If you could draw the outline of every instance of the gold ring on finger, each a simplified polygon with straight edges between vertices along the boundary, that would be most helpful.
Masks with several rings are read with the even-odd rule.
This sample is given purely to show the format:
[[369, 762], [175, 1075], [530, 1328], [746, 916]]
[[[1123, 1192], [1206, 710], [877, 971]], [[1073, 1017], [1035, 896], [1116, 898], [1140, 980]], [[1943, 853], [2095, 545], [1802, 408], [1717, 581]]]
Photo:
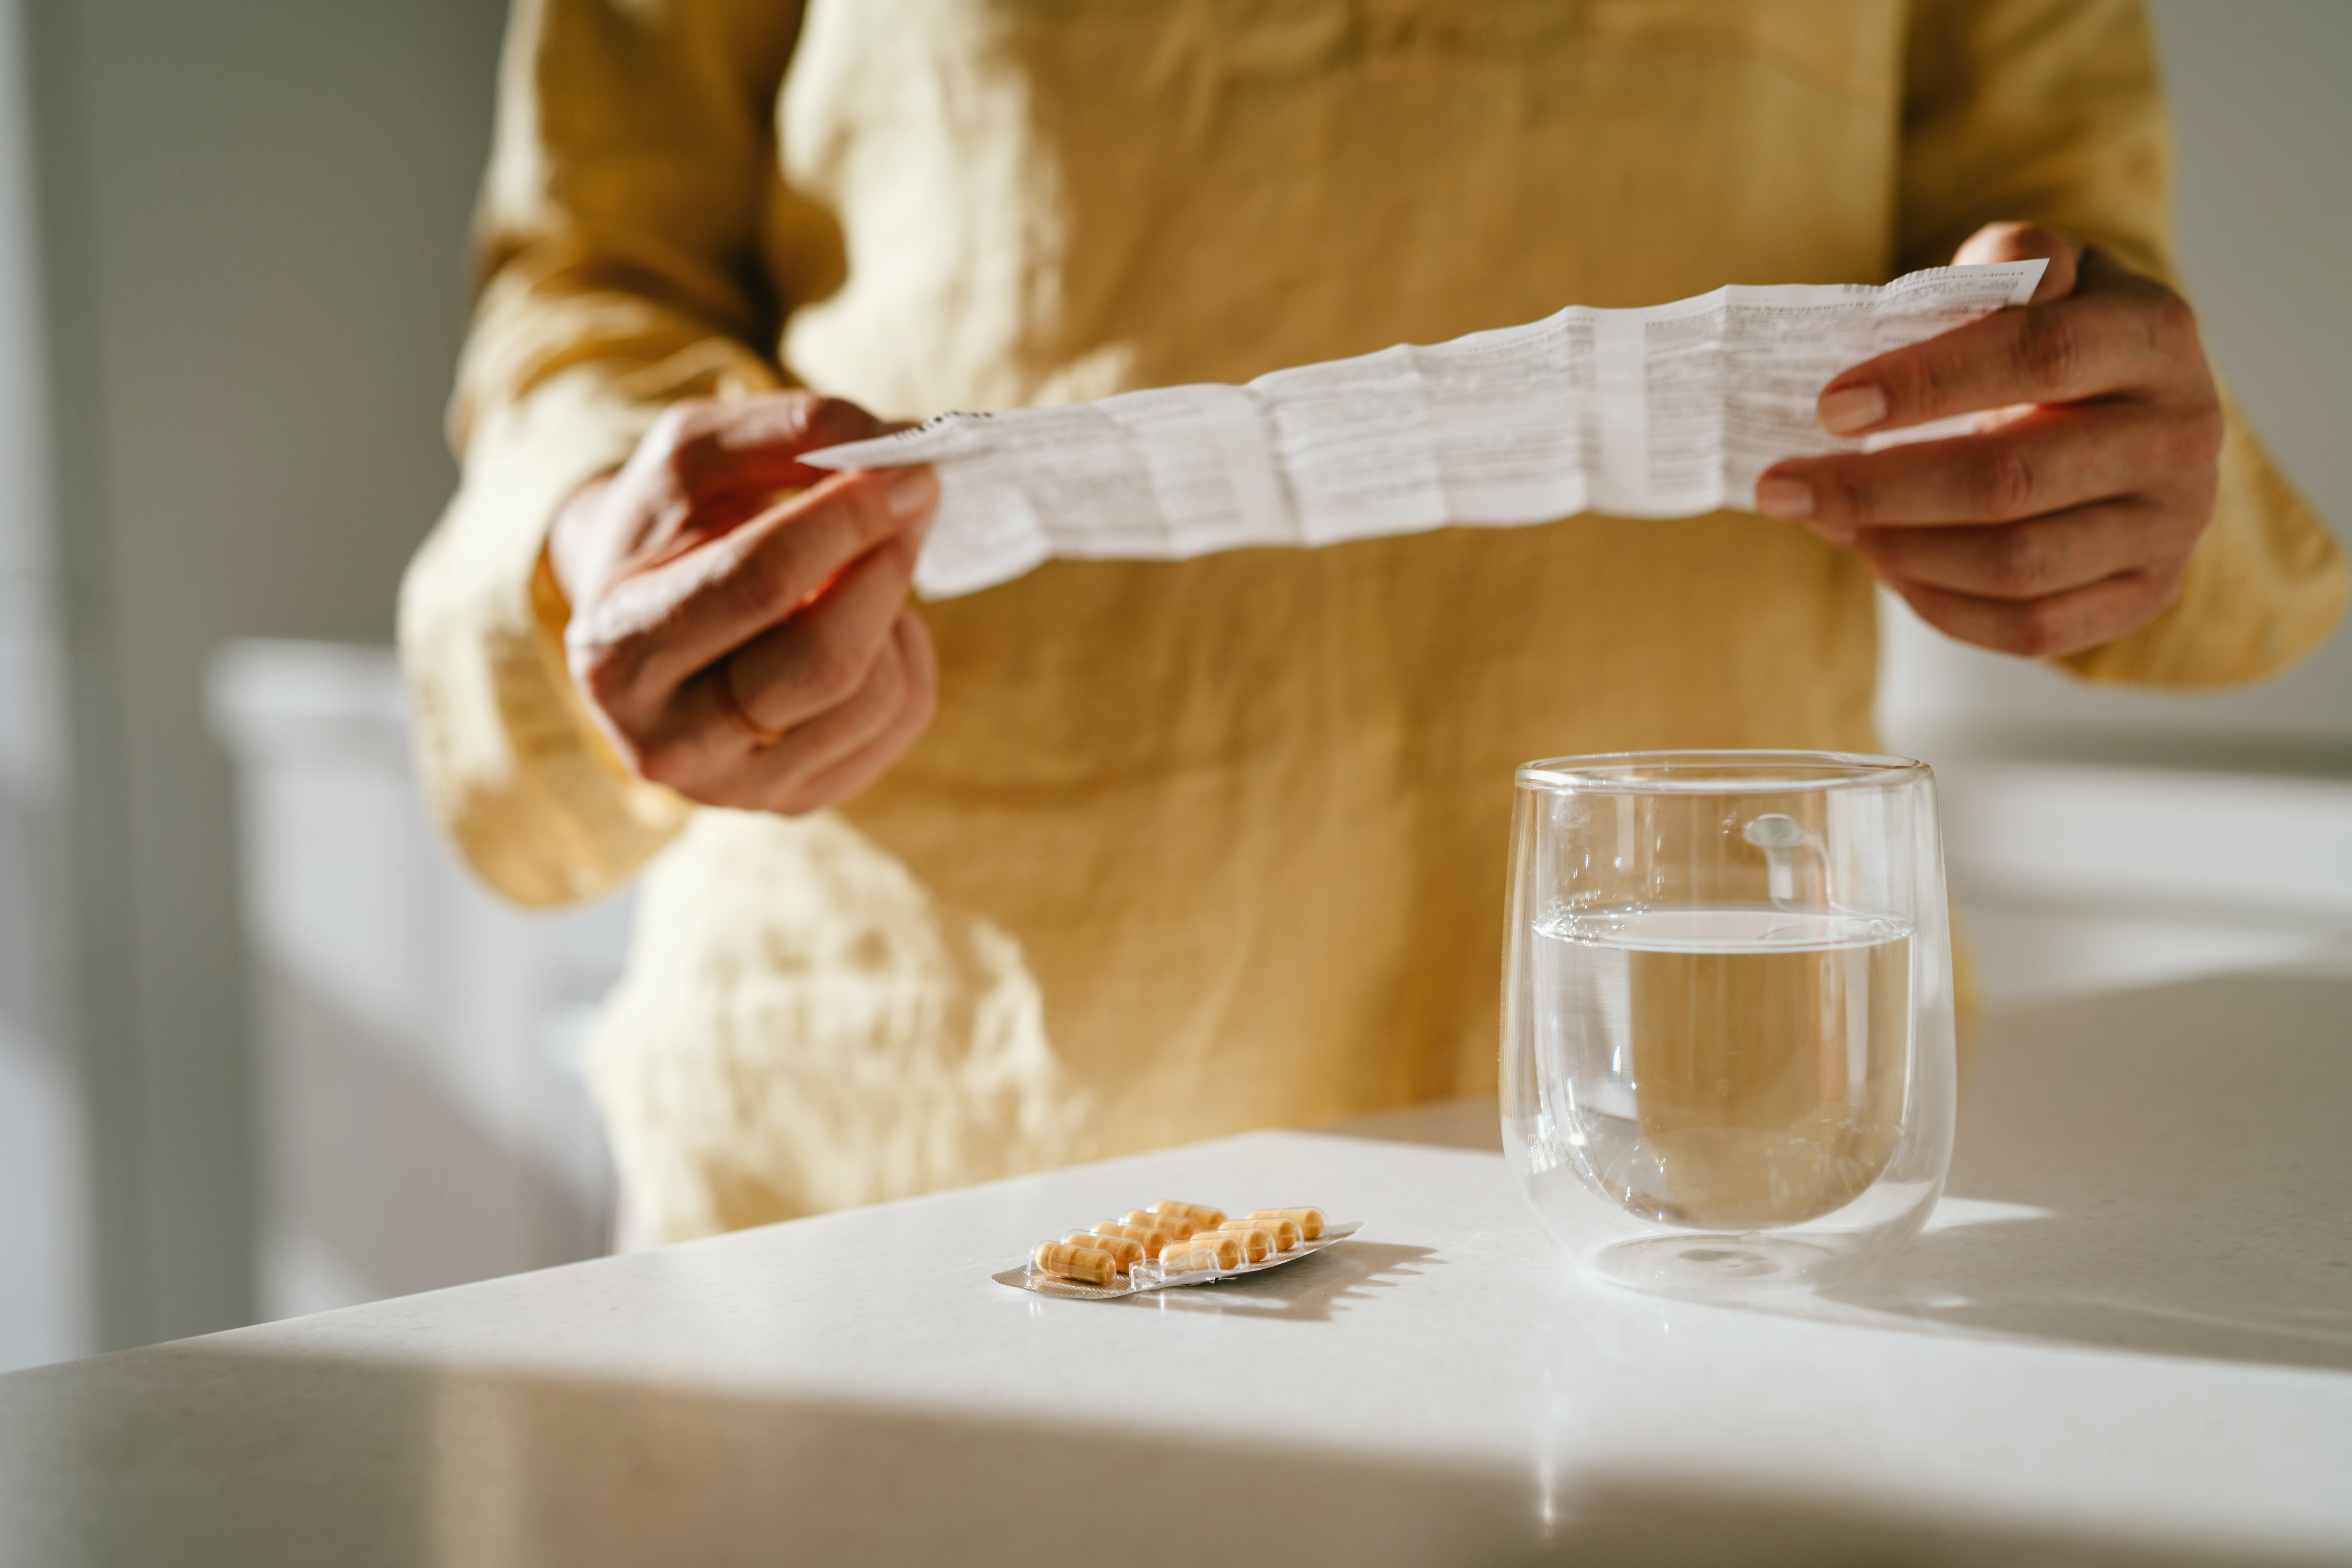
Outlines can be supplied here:
[[719, 661], [711, 672], [713, 690], [720, 709], [732, 722], [752, 740], [756, 748], [770, 748], [785, 737], [786, 730], [763, 727], [751, 717], [731, 685], [731, 654]]

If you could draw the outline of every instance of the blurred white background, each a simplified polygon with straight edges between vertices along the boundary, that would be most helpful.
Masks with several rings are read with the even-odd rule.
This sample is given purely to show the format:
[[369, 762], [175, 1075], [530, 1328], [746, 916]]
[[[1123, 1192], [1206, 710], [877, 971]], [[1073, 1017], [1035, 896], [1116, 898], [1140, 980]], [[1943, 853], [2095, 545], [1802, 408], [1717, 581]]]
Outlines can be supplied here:
[[[503, 909], [465, 879], [428, 829], [408, 778], [389, 638], [397, 573], [454, 482], [437, 423], [464, 322], [463, 231], [488, 134], [499, 0], [0, 0], [0, 1370], [561, 1260], [601, 1247], [610, 1182], [576, 1073], [580, 1027], [615, 966], [627, 912], [621, 901], [552, 921]], [[1934, 761], [1947, 786], [1951, 866], [1996, 1006], [2254, 966], [2343, 966], [2352, 916], [2352, 637], [2264, 689], [2191, 698], [2095, 689], [1945, 641], [1890, 610], [1881, 718], [1891, 745]], [[2181, 251], [2212, 350], [2285, 467], [2340, 531], [2352, 517], [2352, 316], [2337, 292], [2352, 235], [2352, 6], [2336, 0], [2155, 4], [2179, 123]]]

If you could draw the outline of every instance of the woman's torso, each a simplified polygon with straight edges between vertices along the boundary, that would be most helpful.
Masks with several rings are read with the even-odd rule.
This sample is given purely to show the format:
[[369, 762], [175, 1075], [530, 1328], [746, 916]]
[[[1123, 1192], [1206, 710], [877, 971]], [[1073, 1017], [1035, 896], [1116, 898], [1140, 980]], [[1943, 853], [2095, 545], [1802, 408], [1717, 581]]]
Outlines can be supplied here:
[[[1510, 768], [1533, 755], [1664, 746], [1866, 746], [1875, 637], [1867, 574], [1796, 529], [1730, 513], [1670, 523], [1595, 519], [1161, 563], [1055, 563], [1003, 588], [922, 607], [941, 657], [940, 716], [912, 753], [835, 820], [802, 824], [709, 812], [655, 874], [670, 935], [646, 943], [604, 1038], [616, 1113], [739, 1173], [698, 1229], [1244, 1127], [1332, 1118], [1489, 1082]], [[1635, 306], [1738, 282], [1875, 280], [1889, 267], [1901, 107], [1902, 7], [1894, 4], [1365, 0], [817, 0], [778, 107], [782, 168], [796, 194], [772, 203], [778, 228], [836, 224], [843, 284], [790, 317], [784, 357], [801, 379], [894, 415], [1087, 398], [1138, 386], [1219, 379], [1535, 319], [1569, 303]], [[829, 269], [797, 261], [778, 279], [789, 300]]]

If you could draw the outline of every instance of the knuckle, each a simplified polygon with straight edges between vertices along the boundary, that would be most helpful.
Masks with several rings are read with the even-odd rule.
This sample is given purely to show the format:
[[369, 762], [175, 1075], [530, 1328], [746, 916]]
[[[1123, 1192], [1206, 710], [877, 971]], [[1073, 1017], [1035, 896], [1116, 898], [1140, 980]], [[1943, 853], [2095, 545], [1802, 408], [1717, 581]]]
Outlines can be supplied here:
[[2080, 331], [2071, 315], [2057, 309], [2021, 312], [2021, 325], [2013, 349], [2017, 372], [2027, 386], [2048, 393], [2071, 384], [2083, 364], [2084, 350]]
[[572, 645], [567, 649], [569, 664], [575, 684], [591, 705], [609, 714], [621, 706], [634, 683], [638, 662], [621, 647], [608, 642]]
[[2011, 616], [2011, 646], [2014, 651], [2024, 657], [2036, 658], [2049, 657], [2064, 650], [2066, 628], [2064, 612], [2058, 606], [2046, 601], [2021, 605]]
[[667, 450], [665, 466], [668, 478], [679, 491], [691, 497], [706, 488], [713, 475], [724, 465], [724, 452], [716, 434], [707, 430], [692, 430], [682, 434]]
[[748, 550], [729, 572], [729, 586], [743, 618], [760, 620], [798, 605], [812, 585], [803, 582], [798, 567], [788, 552], [772, 549]]
[[910, 697], [914, 677], [894, 647], [886, 647], [875, 660], [861, 693], [871, 700], [876, 725], [885, 728], [893, 724], [905, 709]]
[[593, 707], [608, 713], [614, 711], [626, 693], [628, 681], [617, 660], [598, 657], [574, 668], [575, 682]]
[[1815, 489], [1817, 516], [1830, 520], [1843, 520], [1872, 516], [1875, 492], [1862, 465], [1845, 462], [1824, 463], [1811, 476]]
[[1907, 580], [1896, 579], [1890, 585], [1923, 622], [1954, 638], [1971, 642], [1979, 640], [1979, 635], [1954, 610], [1952, 599], [1942, 594], [1925, 590]]
[[904, 606], [911, 592], [913, 575], [919, 563], [922, 539], [912, 531], [902, 531], [888, 538], [877, 552], [877, 567], [887, 573], [899, 605]]
[[2218, 399], [2207, 398], [2189, 413], [2185, 423], [2181, 446], [2183, 451], [2198, 468], [2207, 468], [2218, 464], [2227, 436], [2227, 421]]
[[845, 476], [831, 507], [835, 524], [850, 535], [856, 548], [861, 551], [890, 535], [895, 525], [887, 501], [888, 489], [896, 481], [896, 471], [877, 471]]
[[722, 405], [709, 399], [689, 399], [671, 405], [660, 418], [663, 468], [680, 489], [691, 493], [698, 489], [727, 463], [729, 456], [724, 439], [726, 422]]
[[2050, 578], [2053, 552], [2038, 529], [2017, 528], [2006, 531], [1990, 545], [1987, 583], [1995, 595], [2005, 598], [2027, 598], [2040, 592]]
[[825, 639], [811, 642], [800, 654], [793, 665], [794, 682], [810, 702], [830, 710], [853, 698], [864, 683], [866, 671], [852, 651], [836, 641]]
[[2159, 348], [2172, 354], [2192, 352], [2201, 353], [2199, 325], [2194, 309], [2182, 295], [2165, 289], [2155, 305], [2153, 329]]
[[1887, 367], [1893, 373], [1883, 380], [1891, 410], [1927, 414], [1944, 410], [1966, 394], [1960, 373], [1944, 353], [1935, 352], [1931, 343], [1929, 352], [1903, 355]]
[[837, 434], [862, 434], [876, 422], [861, 406], [845, 399], [814, 394], [803, 394], [803, 401], [798, 414], [801, 429], [812, 437], [830, 437]]
[[726, 596], [733, 600], [735, 611], [747, 617], [757, 617], [773, 605], [784, 585], [786, 569], [766, 551], [749, 550], [728, 567], [723, 579]]
[[1966, 496], [1978, 515], [2002, 520], [2029, 512], [2037, 479], [2032, 459], [2013, 442], [1998, 441], [1982, 444], [1969, 459], [1964, 481]]
[[711, 405], [709, 399], [686, 398], [668, 404], [656, 417], [646, 437], [646, 442], [665, 450], [674, 448], [682, 441], [706, 426]]
[[681, 787], [690, 783], [691, 756], [688, 749], [673, 736], [637, 745], [629, 760], [639, 775], [648, 781], [672, 787]]
[[677, 401], [661, 409], [649, 426], [641, 440], [641, 446], [651, 448], [667, 449], [676, 444], [688, 416], [686, 405]]

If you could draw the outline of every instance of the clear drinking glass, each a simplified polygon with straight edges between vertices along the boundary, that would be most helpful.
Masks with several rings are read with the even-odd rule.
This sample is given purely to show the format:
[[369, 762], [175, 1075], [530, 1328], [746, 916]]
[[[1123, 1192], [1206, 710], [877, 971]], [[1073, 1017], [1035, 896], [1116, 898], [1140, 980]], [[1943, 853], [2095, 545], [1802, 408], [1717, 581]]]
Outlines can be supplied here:
[[1588, 1271], [1647, 1290], [1715, 1296], [1831, 1285], [1876, 1268], [1921, 1228], [1940, 1193], [1950, 1158], [1955, 1094], [1952, 966], [1935, 783], [1927, 765], [1900, 758], [1806, 752], [1667, 752], [1549, 759], [1523, 764], [1517, 774], [1501, 1065], [1505, 1151], [1549, 1235]]

